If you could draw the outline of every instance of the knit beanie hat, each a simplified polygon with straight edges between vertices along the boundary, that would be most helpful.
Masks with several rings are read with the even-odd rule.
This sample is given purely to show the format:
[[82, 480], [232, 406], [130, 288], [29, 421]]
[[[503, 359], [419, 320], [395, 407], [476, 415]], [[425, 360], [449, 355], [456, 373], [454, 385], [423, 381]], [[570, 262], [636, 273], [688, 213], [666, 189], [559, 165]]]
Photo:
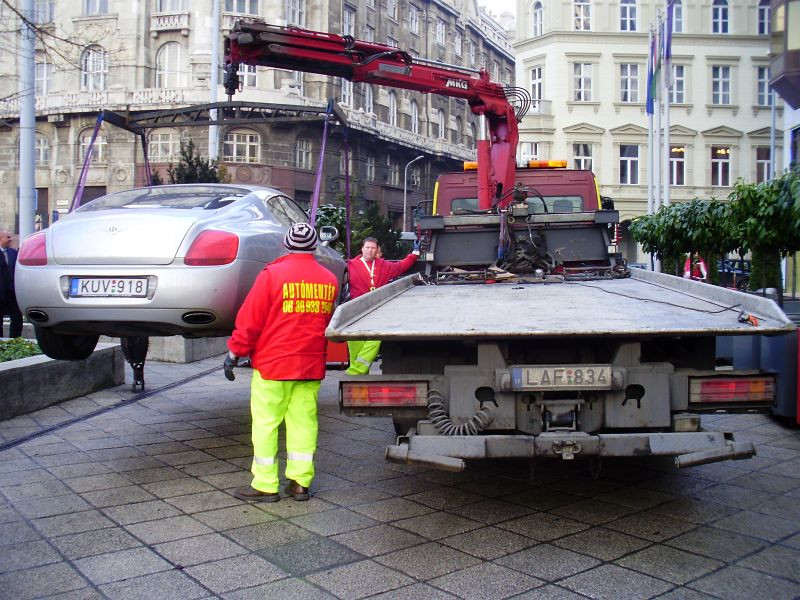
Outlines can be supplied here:
[[290, 252], [301, 253], [313, 253], [318, 243], [318, 236], [316, 230], [310, 225], [306, 223], [295, 223], [287, 232], [284, 238], [284, 245]]

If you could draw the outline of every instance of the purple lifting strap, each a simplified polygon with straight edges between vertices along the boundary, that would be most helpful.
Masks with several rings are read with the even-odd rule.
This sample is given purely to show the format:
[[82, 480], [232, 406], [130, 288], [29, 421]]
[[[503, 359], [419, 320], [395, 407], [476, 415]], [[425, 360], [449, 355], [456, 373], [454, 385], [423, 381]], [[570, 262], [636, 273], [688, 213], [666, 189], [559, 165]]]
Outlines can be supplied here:
[[148, 187], [152, 186], [152, 175], [151, 166], [149, 160], [149, 150], [148, 145], [147, 138], [145, 133], [141, 133], [141, 138], [142, 148], [144, 159], [145, 174], [146, 180], [145, 185]]
[[312, 200], [312, 204], [309, 222], [312, 227], [316, 227], [316, 216], [319, 200], [322, 175], [329, 123], [329, 118], [332, 113], [333, 107], [333, 101], [329, 100], [325, 116], [325, 121], [321, 147], [316, 176], [315, 186]]
[[347, 136], [347, 130], [345, 128], [343, 149], [345, 164], [345, 204], [346, 212], [345, 216], [346, 222], [346, 257], [349, 261], [351, 257], [351, 248], [350, 244], [351, 240], [351, 224], [350, 220], [351, 208], [350, 185], [349, 156], [349, 144]]
[[82, 169], [78, 184], [75, 191], [73, 198], [70, 205], [69, 212], [71, 212], [79, 207], [82, 197], [89, 166], [93, 152], [94, 144], [104, 117], [104, 113], [102, 110], [98, 115], [91, 139], [85, 155]]

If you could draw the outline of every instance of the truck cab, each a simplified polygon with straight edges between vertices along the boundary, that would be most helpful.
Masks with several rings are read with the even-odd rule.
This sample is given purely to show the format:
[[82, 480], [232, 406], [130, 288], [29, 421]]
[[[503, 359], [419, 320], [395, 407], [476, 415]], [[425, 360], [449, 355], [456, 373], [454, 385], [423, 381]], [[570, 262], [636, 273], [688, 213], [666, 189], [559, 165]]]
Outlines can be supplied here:
[[[527, 202], [530, 213], [569, 213], [592, 212], [601, 209], [597, 182], [592, 172], [588, 170], [566, 170], [566, 161], [529, 161], [526, 166], [517, 168], [515, 182], [527, 190]], [[478, 211], [478, 198], [476, 192], [478, 185], [478, 172], [473, 168], [474, 163], [465, 163], [465, 170], [461, 172], [445, 173], [438, 177], [433, 205], [433, 214], [444, 215], [472, 214]]]

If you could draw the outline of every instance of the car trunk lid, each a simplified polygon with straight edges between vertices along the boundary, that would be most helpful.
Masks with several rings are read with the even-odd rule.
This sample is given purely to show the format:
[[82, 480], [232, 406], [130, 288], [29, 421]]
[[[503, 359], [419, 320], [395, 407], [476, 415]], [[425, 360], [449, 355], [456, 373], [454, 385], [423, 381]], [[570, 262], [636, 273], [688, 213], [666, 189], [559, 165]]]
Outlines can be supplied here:
[[185, 211], [171, 210], [149, 211], [134, 215], [130, 209], [105, 211], [103, 215], [95, 213], [88, 217], [77, 215], [63, 219], [51, 228], [51, 244], [52, 258], [59, 264], [103, 265], [128, 265], [132, 264], [153, 265], [166, 265], [173, 261], [187, 233], [197, 220], [196, 216]]

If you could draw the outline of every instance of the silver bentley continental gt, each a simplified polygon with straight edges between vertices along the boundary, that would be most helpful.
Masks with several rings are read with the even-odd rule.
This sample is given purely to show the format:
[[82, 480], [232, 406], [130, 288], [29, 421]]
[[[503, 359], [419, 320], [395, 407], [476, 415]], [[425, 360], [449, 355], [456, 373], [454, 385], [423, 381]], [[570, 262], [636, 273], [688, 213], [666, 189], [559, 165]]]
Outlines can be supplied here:
[[[62, 360], [80, 360], [92, 354], [100, 334], [112, 336], [164, 336], [205, 337], [226, 336], [232, 332], [237, 311], [263, 266], [286, 252], [282, 244], [285, 231], [295, 222], [307, 222], [307, 215], [295, 202], [276, 189], [236, 184], [185, 184], [141, 188], [111, 194], [95, 199], [57, 221], [49, 228], [26, 238], [20, 250], [15, 279], [16, 294], [21, 310], [35, 326], [37, 340], [45, 355]], [[344, 283], [346, 263], [336, 251], [321, 242], [315, 257]], [[339, 235], [334, 227], [323, 227], [319, 238], [330, 242]]]

